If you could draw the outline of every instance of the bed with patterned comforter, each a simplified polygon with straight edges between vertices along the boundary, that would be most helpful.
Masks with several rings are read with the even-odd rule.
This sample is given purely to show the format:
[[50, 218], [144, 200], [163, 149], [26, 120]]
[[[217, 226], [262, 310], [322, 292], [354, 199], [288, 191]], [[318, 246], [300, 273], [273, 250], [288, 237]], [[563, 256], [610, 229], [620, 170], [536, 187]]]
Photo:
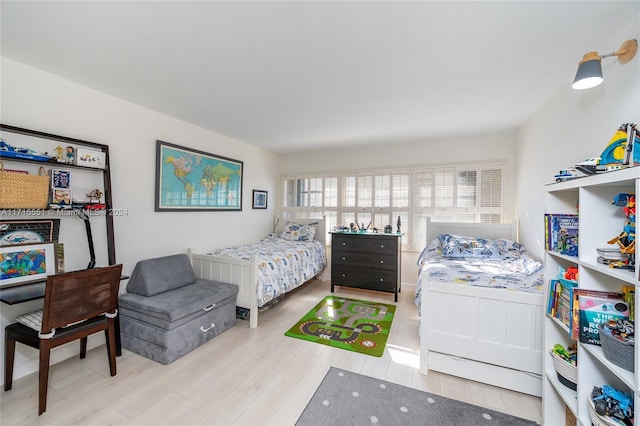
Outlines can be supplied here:
[[447, 234], [442, 234], [427, 245], [418, 258], [418, 284], [415, 297], [415, 302], [419, 309], [420, 305], [422, 283], [427, 280], [431, 281], [532, 293], [539, 293], [543, 291], [544, 284], [542, 263], [530, 255], [523, 246], [516, 242], [506, 239], [491, 240], [487, 239], [464, 237]]
[[211, 250], [206, 255], [222, 256], [231, 258], [248, 260], [256, 257], [258, 261], [257, 281], [258, 301], [258, 308], [299, 286], [319, 274], [326, 267], [326, 258], [324, 246], [321, 242], [316, 240], [306, 241], [292, 241], [284, 238], [279, 234], [273, 233], [257, 243], [242, 245]]

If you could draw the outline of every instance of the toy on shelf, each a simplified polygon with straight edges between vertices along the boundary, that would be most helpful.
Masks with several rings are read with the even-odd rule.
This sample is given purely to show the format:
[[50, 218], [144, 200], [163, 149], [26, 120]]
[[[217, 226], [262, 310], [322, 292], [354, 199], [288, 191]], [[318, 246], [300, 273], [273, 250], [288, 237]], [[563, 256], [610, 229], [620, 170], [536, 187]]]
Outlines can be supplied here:
[[607, 417], [621, 421], [625, 425], [633, 425], [633, 402], [631, 396], [608, 385], [600, 387], [594, 386], [591, 395], [595, 410], [598, 415]]
[[566, 349], [563, 345], [559, 344], [555, 344], [552, 350], [552, 352], [556, 354], [569, 363], [573, 365], [577, 365], [577, 346], [574, 344], [569, 345]]
[[575, 168], [569, 168], [567, 169], [561, 169], [558, 174], [554, 175], [554, 178], [556, 182], [561, 182], [584, 176]]
[[623, 211], [626, 219], [621, 233], [607, 242], [610, 244], [618, 244], [620, 248], [620, 252], [628, 256], [626, 259], [622, 259], [618, 261], [609, 263], [609, 267], [620, 267], [635, 270], [635, 194], [621, 193], [614, 197], [612, 204], [623, 207]]
[[38, 153], [33, 150], [28, 148], [14, 147], [8, 144], [4, 139], [0, 139], [0, 157], [6, 157], [24, 159], [40, 161], [50, 161], [51, 157], [47, 155]]

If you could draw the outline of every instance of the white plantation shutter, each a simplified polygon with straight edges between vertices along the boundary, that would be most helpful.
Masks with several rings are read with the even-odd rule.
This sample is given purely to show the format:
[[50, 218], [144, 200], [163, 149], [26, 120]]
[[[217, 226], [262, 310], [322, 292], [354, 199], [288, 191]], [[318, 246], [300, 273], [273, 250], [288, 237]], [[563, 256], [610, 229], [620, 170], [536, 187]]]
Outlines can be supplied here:
[[398, 215], [401, 219], [401, 229], [405, 234], [403, 241], [405, 248], [421, 250], [426, 243], [425, 223], [428, 216], [434, 221], [500, 223], [505, 216], [504, 184], [506, 177], [506, 165], [501, 163], [453, 165], [444, 167], [428, 167], [417, 169], [381, 170], [332, 174], [321, 176], [283, 176], [283, 217], [328, 217], [329, 230], [336, 226], [348, 226], [353, 223], [368, 225], [371, 221], [371, 228], [383, 229], [385, 225], [392, 225], [395, 232]]

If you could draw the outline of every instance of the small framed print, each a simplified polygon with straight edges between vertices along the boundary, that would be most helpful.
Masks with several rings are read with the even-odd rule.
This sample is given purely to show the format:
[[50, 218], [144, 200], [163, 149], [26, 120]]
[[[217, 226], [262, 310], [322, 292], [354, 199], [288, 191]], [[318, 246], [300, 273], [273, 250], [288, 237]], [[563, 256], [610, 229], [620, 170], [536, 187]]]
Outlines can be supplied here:
[[267, 201], [268, 193], [267, 191], [257, 190], [253, 190], [253, 209], [267, 209]]
[[87, 149], [81, 147], [77, 147], [75, 154], [75, 159], [76, 165], [94, 168], [104, 169], [106, 163], [105, 156], [104, 152]]
[[56, 274], [57, 270], [56, 248], [54, 243], [46, 243], [44, 244], [29, 244], [0, 247], [0, 253], [3, 259], [0, 269], [0, 287], [16, 285], [29, 282], [46, 280], [46, 276]]

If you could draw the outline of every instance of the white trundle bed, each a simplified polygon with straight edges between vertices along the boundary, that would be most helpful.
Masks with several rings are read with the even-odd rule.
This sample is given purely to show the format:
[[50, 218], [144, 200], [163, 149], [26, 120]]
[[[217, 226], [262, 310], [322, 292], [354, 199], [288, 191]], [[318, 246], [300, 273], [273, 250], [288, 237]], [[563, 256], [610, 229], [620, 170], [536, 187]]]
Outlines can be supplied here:
[[[484, 268], [500, 280], [505, 277], [491, 263], [485, 264], [478, 260], [461, 279], [438, 278], [438, 270], [444, 268], [446, 263], [435, 255], [420, 266], [418, 287], [416, 299], [420, 312], [420, 373], [425, 374], [432, 370], [541, 397], [542, 351], [542, 272], [537, 271], [525, 280], [524, 291], [504, 288], [479, 287], [476, 278]], [[427, 220], [427, 246], [436, 244], [441, 247], [437, 236], [444, 234], [464, 236], [495, 240], [504, 239], [517, 242], [517, 224], [438, 223]], [[512, 282], [521, 282], [512, 277]]]

